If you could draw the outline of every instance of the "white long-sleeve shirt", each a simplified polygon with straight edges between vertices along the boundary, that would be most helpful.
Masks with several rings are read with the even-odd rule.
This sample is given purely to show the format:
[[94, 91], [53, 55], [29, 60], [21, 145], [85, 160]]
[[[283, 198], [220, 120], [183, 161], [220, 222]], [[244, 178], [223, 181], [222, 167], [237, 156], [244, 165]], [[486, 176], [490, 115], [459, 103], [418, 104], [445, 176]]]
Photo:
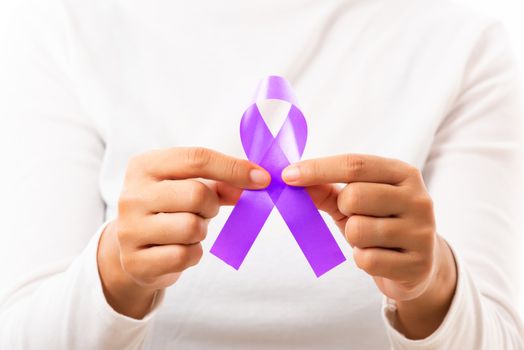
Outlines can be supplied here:
[[[361, 349], [522, 349], [524, 330], [515, 310], [518, 302], [518, 262], [522, 225], [521, 116], [515, 67], [503, 29], [496, 22], [445, 1], [425, 0], [228, 0], [167, 1], [163, 0], [18, 0], [3, 4], [10, 8], [2, 12], [0, 56], [0, 349]], [[114, 218], [128, 158], [148, 149], [181, 146], [204, 146], [243, 158], [238, 123], [259, 79], [270, 74], [286, 76], [293, 84], [310, 128], [304, 159], [342, 153], [365, 153], [400, 159], [420, 167], [435, 204], [438, 231], [455, 251], [458, 268], [458, 285], [449, 311], [440, 327], [425, 340], [411, 341], [395, 330], [395, 303], [384, 298], [371, 280], [351, 259], [351, 249], [327, 217], [331, 230], [349, 260], [317, 280], [278, 212], [274, 210], [238, 273], [208, 252], [231, 209], [223, 208], [210, 227], [203, 259], [156, 299], [153, 309], [142, 321], [118, 314], [105, 301], [97, 269], [96, 250], [103, 223]], [[267, 121], [277, 130], [279, 118]]]

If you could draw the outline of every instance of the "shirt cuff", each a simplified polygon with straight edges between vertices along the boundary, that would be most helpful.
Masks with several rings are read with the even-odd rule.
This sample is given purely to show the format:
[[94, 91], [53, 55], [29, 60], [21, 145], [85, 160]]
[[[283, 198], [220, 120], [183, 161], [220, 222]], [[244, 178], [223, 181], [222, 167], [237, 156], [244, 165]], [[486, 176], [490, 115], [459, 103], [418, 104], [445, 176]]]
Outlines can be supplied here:
[[460, 260], [451, 247], [454, 256], [457, 269], [457, 283], [453, 299], [447, 314], [438, 329], [426, 338], [418, 340], [413, 340], [407, 338], [395, 328], [396, 316], [396, 312], [397, 308], [394, 300], [384, 297], [383, 301], [382, 314], [392, 349], [399, 350], [414, 350], [447, 349], [451, 349], [450, 344], [464, 329], [464, 324], [468, 318], [468, 313], [473, 310], [468, 310], [469, 304], [467, 301], [467, 296], [471, 290], [470, 281], [466, 275], [467, 273], [463, 267]]

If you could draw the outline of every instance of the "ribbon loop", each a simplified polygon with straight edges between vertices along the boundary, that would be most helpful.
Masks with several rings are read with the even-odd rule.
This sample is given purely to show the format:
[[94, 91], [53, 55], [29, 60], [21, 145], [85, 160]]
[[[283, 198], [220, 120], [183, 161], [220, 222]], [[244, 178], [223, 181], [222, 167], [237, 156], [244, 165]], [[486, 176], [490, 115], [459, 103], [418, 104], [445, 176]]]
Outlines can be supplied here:
[[[243, 147], [249, 160], [258, 164], [269, 172], [272, 180], [269, 186], [262, 190], [244, 190], [240, 198], [211, 249], [211, 253], [236, 269], [240, 267], [247, 254], [272, 210], [276, 206], [316, 275], [318, 277], [340, 264], [346, 260], [330, 231], [305, 189], [286, 185], [281, 178], [281, 171], [292, 162], [299, 161], [304, 151], [307, 138], [307, 124], [304, 116], [297, 104], [297, 100], [289, 83], [283, 77], [270, 76], [260, 82], [253, 102], [243, 114], [240, 125], [240, 134]], [[257, 106], [257, 101], [273, 99], [290, 103], [291, 107], [283, 124], [276, 136], [272, 135]]]

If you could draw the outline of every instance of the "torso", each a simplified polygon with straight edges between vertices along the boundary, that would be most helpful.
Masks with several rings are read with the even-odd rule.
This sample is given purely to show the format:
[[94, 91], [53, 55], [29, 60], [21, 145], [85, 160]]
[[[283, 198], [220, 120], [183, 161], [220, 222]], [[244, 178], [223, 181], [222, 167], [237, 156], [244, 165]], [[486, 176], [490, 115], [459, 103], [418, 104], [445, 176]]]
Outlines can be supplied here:
[[[433, 135], [448, 112], [457, 91], [468, 48], [457, 46], [466, 41], [458, 38], [474, 34], [474, 25], [465, 26], [463, 32], [455, 32], [463, 14], [448, 5], [431, 5], [431, 1], [397, 1], [395, 6], [389, 1], [255, 1], [251, 10], [237, 0], [221, 9], [211, 1], [195, 1], [188, 4], [156, 0], [127, 2], [123, 5], [100, 5], [97, 13], [82, 13], [79, 30], [85, 46], [76, 48], [86, 54], [77, 63], [78, 72], [87, 69], [92, 73], [78, 86], [81, 96], [91, 96], [82, 101], [107, 145], [101, 177], [101, 191], [107, 204], [107, 217], [114, 216], [127, 160], [130, 156], [152, 148], [184, 146], [203, 146], [244, 158], [239, 135], [239, 122], [259, 79], [271, 73], [287, 77], [293, 85], [308, 123], [309, 132], [304, 159], [342, 153], [368, 153], [401, 159], [422, 168], [431, 147]], [[238, 273], [208, 252], [199, 265], [186, 271], [177, 283], [169, 289], [146, 343], [146, 348], [163, 349], [247, 349], [384, 349], [388, 343], [381, 316], [381, 296], [370, 277], [357, 268], [351, 258], [351, 249], [333, 224], [325, 217], [348, 261], [317, 280], [278, 212], [274, 210]], [[231, 210], [224, 207], [212, 222], [203, 248], [208, 251]]]

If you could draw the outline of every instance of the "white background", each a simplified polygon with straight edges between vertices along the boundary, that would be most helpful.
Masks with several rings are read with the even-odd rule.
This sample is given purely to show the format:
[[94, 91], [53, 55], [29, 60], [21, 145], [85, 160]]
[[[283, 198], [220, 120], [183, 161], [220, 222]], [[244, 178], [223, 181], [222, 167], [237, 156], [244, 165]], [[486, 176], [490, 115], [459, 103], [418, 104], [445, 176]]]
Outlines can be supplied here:
[[[524, 0], [455, 0], [461, 3], [485, 13], [500, 20], [504, 23], [511, 38], [515, 53], [520, 62], [522, 80], [524, 83]], [[522, 254], [520, 263], [522, 267], [521, 270], [521, 289], [524, 294], [524, 236], [522, 242]], [[524, 318], [524, 297], [523, 295], [520, 307], [521, 314]]]

